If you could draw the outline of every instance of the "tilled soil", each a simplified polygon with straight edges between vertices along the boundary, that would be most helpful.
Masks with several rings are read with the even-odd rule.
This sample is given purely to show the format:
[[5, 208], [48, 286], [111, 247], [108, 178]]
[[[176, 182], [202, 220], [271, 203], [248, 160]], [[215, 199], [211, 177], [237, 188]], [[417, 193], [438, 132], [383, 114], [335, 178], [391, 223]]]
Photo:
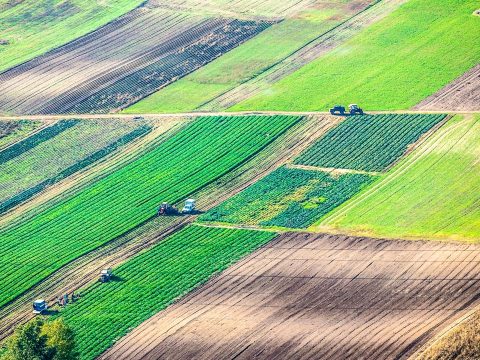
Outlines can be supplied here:
[[246, 258], [166, 310], [147, 321], [121, 340], [100, 358], [105, 359], [291, 359], [396, 359], [405, 358], [442, 328], [469, 311], [478, 303], [480, 284], [480, 247], [475, 245], [417, 241], [396, 241], [354, 237], [297, 233], [287, 233], [282, 235], [265, 247]]
[[421, 110], [433, 110], [480, 111], [480, 64], [479, 64], [449, 84], [414, 107], [414, 109]]
[[242, 43], [268, 27], [272, 23], [259, 21], [246, 21], [222, 18], [207, 18], [196, 15], [167, 11], [155, 8], [140, 7], [89, 34], [25, 63], [15, 67], [0, 74], [0, 111], [8, 113], [33, 114], [108, 112], [125, 107], [195, 70]]

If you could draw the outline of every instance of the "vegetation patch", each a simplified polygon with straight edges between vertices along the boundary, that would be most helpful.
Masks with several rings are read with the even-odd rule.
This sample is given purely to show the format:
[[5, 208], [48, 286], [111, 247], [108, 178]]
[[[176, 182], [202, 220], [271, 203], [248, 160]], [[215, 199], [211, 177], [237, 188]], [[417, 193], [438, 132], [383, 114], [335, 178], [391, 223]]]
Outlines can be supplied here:
[[17, 157], [42, 143], [54, 137], [72, 127], [76, 125], [80, 121], [76, 120], [61, 120], [53, 125], [46, 128], [30, 136], [0, 152], [0, 164], [2, 164]]
[[335, 175], [325, 172], [282, 167], [273, 172], [247, 189], [198, 218], [203, 221], [248, 224], [294, 228], [304, 228], [310, 225], [355, 194], [366, 185], [373, 181], [375, 177], [363, 174], [349, 174]]
[[462, 323], [430, 346], [417, 357], [416, 360], [453, 360], [457, 359], [468, 360], [475, 360], [480, 358], [480, 315], [478, 312]]
[[0, 165], [0, 213], [4, 212], [25, 201], [50, 186], [98, 161], [125, 144], [151, 131], [151, 126], [140, 126], [134, 123], [120, 122], [111, 122], [87, 120], [18, 156], [12, 160]]
[[24, 62], [86, 34], [124, 14], [141, 4], [143, 0], [106, 0], [102, 1], [90, 0], [25, 0], [21, 1], [11, 1], [0, 3], [0, 38], [6, 42], [5, 46], [0, 46], [0, 72]]
[[302, 118], [294, 116], [240, 116], [236, 117], [201, 117], [192, 122], [180, 131], [167, 138], [155, 148], [139, 158], [77, 193], [46, 209], [33, 218], [3, 229], [0, 244], [0, 251], [5, 255], [0, 258], [0, 267], [3, 272], [0, 288], [0, 306], [4, 304], [73, 259], [106, 243], [146, 222], [154, 217], [161, 202], [176, 203], [240, 165], [265, 147]]
[[402, 156], [408, 150], [409, 146], [414, 143], [425, 133], [444, 119], [446, 115], [417, 114], [411, 115], [386, 115], [353, 116], [348, 118], [326, 134], [297, 158], [294, 164], [298, 164], [330, 168], [338, 168], [368, 171], [383, 171]]
[[469, 116], [453, 118], [417, 149], [393, 168], [380, 180], [373, 187], [336, 210], [319, 225], [319, 229], [333, 229], [359, 235], [373, 235], [378, 237], [463, 240], [479, 242], [480, 233], [480, 176], [480, 115]]
[[105, 284], [97, 283], [82, 291], [80, 299], [60, 312], [66, 323], [74, 329], [81, 359], [93, 359], [112, 345], [115, 340], [125, 335], [132, 329], [165, 308], [174, 301], [208, 280], [211, 276], [224, 270], [235, 262], [273, 239], [277, 235], [271, 232], [249, 231], [245, 230], [210, 228], [198, 226], [189, 226], [164, 240], [149, 250], [137, 256], [114, 270], [114, 280]]
[[5, 147], [19, 139], [20, 139], [41, 125], [42, 123], [38, 121], [21, 120], [19, 121], [0, 121], [0, 149]]

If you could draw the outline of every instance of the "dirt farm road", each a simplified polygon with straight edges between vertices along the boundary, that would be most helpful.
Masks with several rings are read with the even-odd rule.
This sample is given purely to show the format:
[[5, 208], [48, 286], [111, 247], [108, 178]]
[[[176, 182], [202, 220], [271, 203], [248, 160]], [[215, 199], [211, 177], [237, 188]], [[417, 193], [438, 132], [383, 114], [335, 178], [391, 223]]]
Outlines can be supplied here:
[[[274, 115], [312, 116], [330, 115], [330, 112], [312, 111], [301, 111], [297, 112], [281, 111], [254, 111], [232, 112], [219, 112], [197, 111], [199, 112], [177, 113], [149, 114], [126, 114], [120, 113], [98, 114], [66, 114], [44, 115], [16, 115], [0, 114], [0, 121], [21, 120], [38, 120], [53, 121], [65, 119], [78, 119], [82, 120], [97, 119], [109, 119], [130, 120], [136, 117], [142, 117], [151, 120], [163, 120], [183, 118], [188, 117], [211, 116], [232, 116], [265, 115], [273, 116]], [[425, 110], [400, 110], [396, 111], [366, 111], [367, 114], [391, 114], [393, 113], [406, 114], [480, 114], [478, 111], [465, 111], [445, 110], [441, 111]]]

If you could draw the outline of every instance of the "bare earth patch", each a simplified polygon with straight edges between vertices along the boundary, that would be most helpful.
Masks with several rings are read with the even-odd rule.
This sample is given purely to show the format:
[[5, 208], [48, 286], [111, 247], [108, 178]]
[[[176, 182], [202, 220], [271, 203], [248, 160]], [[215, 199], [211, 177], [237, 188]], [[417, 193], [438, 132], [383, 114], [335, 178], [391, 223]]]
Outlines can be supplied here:
[[353, 237], [296, 233], [286, 233], [188, 295], [176, 304], [147, 321], [127, 335], [103, 355], [100, 359], [252, 359], [270, 359], [274, 358], [297, 359], [313, 358], [318, 359], [391, 359], [406, 358], [444, 326], [471, 310], [476, 305], [480, 283], [478, 262], [480, 258], [480, 247], [473, 245], [416, 241], [392, 241]]
[[414, 107], [415, 110], [433, 110], [466, 111], [480, 111], [480, 64], [479, 64], [449, 84]]

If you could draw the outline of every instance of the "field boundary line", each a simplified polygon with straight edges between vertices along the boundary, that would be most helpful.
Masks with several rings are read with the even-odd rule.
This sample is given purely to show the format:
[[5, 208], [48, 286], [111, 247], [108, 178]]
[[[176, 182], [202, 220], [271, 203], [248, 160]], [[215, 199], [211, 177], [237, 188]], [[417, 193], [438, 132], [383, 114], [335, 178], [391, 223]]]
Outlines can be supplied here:
[[362, 174], [374, 176], [379, 176], [384, 174], [382, 172], [368, 171], [359, 170], [342, 168], [335, 168], [321, 167], [306, 165], [294, 164], [290, 163], [285, 165], [287, 168], [305, 170], [310, 171], [327, 172], [333, 175], [352, 174]]

